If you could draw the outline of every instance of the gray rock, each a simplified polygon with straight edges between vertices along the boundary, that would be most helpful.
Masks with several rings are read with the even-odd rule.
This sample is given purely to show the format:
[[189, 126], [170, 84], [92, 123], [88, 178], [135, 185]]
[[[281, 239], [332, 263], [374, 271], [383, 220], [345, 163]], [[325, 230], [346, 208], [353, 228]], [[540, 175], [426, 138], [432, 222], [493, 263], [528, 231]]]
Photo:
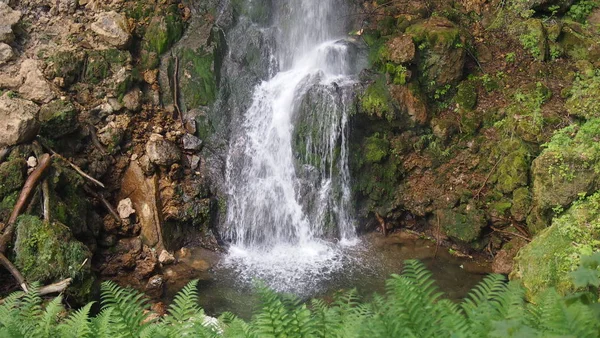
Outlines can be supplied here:
[[20, 75], [24, 80], [23, 84], [19, 89], [19, 94], [24, 98], [39, 103], [47, 103], [54, 99], [55, 95], [50, 86], [44, 77], [38, 66], [38, 61], [31, 59], [27, 59], [21, 64]]
[[183, 143], [183, 148], [186, 150], [190, 150], [197, 151], [201, 150], [203, 143], [199, 138], [193, 135], [189, 134], [185, 134], [182, 139]]
[[162, 251], [160, 254], [158, 259], [160, 263], [164, 265], [168, 265], [173, 263], [175, 262], [175, 258], [172, 254], [165, 250], [162, 250]]
[[181, 153], [178, 147], [173, 143], [167, 140], [165, 140], [163, 136], [159, 134], [152, 134], [149, 140], [146, 145], [146, 152], [150, 161], [158, 165], [165, 166], [169, 166], [181, 160]]
[[129, 42], [131, 36], [129, 30], [127, 20], [125, 16], [114, 11], [111, 11], [98, 14], [97, 19], [94, 23], [91, 24], [91, 29], [102, 39], [109, 44], [117, 48], [125, 48]]
[[134, 88], [126, 94], [123, 98], [123, 104], [128, 110], [133, 111], [135, 112], [140, 110], [141, 108], [141, 98], [142, 94], [141, 90], [138, 89], [140, 88]]
[[135, 210], [133, 206], [132, 202], [130, 198], [127, 198], [120, 201], [117, 207], [117, 210], [121, 219], [125, 219], [129, 218], [132, 214], [135, 214]]
[[12, 49], [9, 45], [4, 43], [0, 43], [0, 65], [4, 64], [10, 60], [14, 57], [14, 53]]
[[14, 10], [5, 3], [0, 1], [0, 42], [9, 43], [14, 40], [13, 27], [17, 24], [21, 17], [22, 13], [19, 11]]
[[9, 92], [0, 97], [0, 148], [26, 142], [32, 140], [36, 135], [39, 128], [38, 115], [39, 107], [33, 102], [17, 98], [11, 98]]

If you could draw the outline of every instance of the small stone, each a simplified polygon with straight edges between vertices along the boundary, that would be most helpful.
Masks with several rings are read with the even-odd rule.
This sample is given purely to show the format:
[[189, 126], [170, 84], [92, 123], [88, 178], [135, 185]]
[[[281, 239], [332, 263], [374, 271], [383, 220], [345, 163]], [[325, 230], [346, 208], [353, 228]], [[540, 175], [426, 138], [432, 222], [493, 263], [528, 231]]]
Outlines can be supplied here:
[[138, 89], [140, 88], [134, 88], [126, 94], [123, 98], [123, 103], [126, 108], [131, 111], [136, 112], [140, 110], [141, 108], [141, 98], [142, 94], [141, 90]]
[[14, 53], [12, 49], [9, 45], [4, 43], [0, 43], [0, 65], [1, 65], [9, 61], [14, 57]]
[[196, 155], [191, 155], [193, 156], [188, 156], [189, 161], [190, 163], [190, 167], [192, 170], [196, 170], [198, 167], [200, 163], [200, 157]]
[[203, 143], [200, 139], [193, 135], [189, 134], [185, 134], [182, 139], [183, 143], [183, 148], [186, 150], [200, 151], [202, 148]]
[[32, 168], [36, 167], [38, 163], [36, 158], [34, 156], [30, 156], [27, 160], [27, 163], [28, 167]]
[[171, 264], [175, 262], [175, 258], [172, 254], [165, 250], [162, 250], [162, 251], [160, 254], [158, 259], [161, 264], [163, 265], [167, 265]]
[[178, 147], [173, 143], [167, 140], [165, 140], [163, 136], [158, 134], [152, 134], [149, 140], [146, 145], [146, 153], [152, 163], [163, 166], [170, 166], [174, 163], [178, 162], [181, 158], [181, 153]]
[[108, 98], [107, 102], [112, 108], [112, 112], [116, 112], [122, 109], [123, 106], [121, 104], [117, 98], [111, 97], [112, 98]]
[[165, 278], [161, 275], [153, 275], [148, 281], [146, 285], [145, 291], [149, 296], [154, 298], [158, 298], [162, 295], [163, 291], [163, 287], [165, 283]]
[[94, 32], [109, 44], [117, 48], [125, 48], [129, 42], [131, 36], [129, 31], [126, 17], [114, 11], [111, 11], [98, 14], [96, 22], [92, 23], [91, 28]]
[[96, 114], [100, 119], [102, 119], [113, 113], [115, 110], [111, 104], [107, 102], [105, 102], [95, 107], [90, 110], [90, 113]]
[[135, 213], [132, 202], [130, 198], [126, 198], [126, 199], [121, 200], [118, 205], [117, 210], [121, 219], [126, 219], [130, 217], [131, 215]]
[[0, 97], [0, 148], [14, 145], [32, 140], [38, 132], [39, 128], [38, 115], [39, 107], [33, 102], [17, 98], [11, 98], [9, 91]]
[[24, 98], [39, 103], [47, 103], [56, 97], [49, 84], [44, 77], [42, 72], [40, 71], [38, 61], [31, 59], [27, 59], [21, 64], [20, 75], [24, 80], [23, 84], [19, 89], [19, 94]]

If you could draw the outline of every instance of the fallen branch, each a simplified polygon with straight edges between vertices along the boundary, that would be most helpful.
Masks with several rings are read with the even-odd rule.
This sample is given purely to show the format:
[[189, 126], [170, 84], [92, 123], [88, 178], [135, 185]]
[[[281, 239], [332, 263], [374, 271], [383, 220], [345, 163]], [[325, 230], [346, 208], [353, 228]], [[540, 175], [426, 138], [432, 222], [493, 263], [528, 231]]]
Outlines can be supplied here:
[[118, 223], [120, 225], [122, 221], [117, 212], [114, 208], [101, 194], [97, 193], [90, 188], [86, 185], [84, 185], [84, 190], [95, 198], [99, 200], [111, 215]]
[[80, 168], [76, 165], [74, 164], [63, 156], [54, 151], [53, 149], [46, 145], [40, 140], [39, 140], [41, 145], [49, 151], [55, 156], [61, 159], [67, 163], [78, 173], [83, 177], [87, 179], [93, 183], [105, 189], [105, 185], [99, 181], [87, 174]]
[[70, 277], [59, 282], [42, 287], [38, 290], [39, 295], [41, 296], [54, 293], [60, 293], [64, 291], [70, 284], [73, 281]]
[[26, 283], [24, 278], [17, 268], [8, 260], [4, 254], [0, 252], [0, 262], [13, 276], [17, 281], [19, 285], [23, 290], [23, 291], [28, 292], [27, 284]]
[[529, 242], [533, 241], [529, 238], [517, 233], [501, 230], [492, 226], [490, 227], [493, 231], [517, 237], [523, 239], [528, 242]]

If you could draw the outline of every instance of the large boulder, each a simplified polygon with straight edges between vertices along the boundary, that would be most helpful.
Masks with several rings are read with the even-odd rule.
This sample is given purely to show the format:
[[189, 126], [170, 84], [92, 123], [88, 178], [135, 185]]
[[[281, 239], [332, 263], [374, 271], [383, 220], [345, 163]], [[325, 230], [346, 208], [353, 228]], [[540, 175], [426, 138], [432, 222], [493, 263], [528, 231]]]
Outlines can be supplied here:
[[12, 97], [11, 93], [7, 91], [0, 99], [0, 148], [17, 144], [29, 141], [35, 137], [39, 128], [38, 115], [39, 108], [34, 102]]
[[13, 27], [17, 24], [21, 17], [21, 12], [12, 9], [5, 2], [0, 2], [0, 42], [11, 43], [14, 39]]
[[470, 205], [462, 206], [456, 210], [437, 210], [435, 214], [438, 221], [441, 226], [441, 230], [449, 237], [455, 240], [465, 243], [472, 242], [479, 238], [482, 229], [487, 225], [486, 220], [482, 212]]
[[99, 37], [112, 46], [118, 48], [123, 48], [127, 46], [131, 37], [128, 26], [127, 18], [123, 15], [114, 11], [106, 12], [98, 14], [95, 22], [91, 24], [91, 28]]
[[406, 34], [411, 36], [417, 48], [416, 64], [418, 65], [418, 76], [421, 82], [425, 87], [428, 93], [433, 93], [438, 88], [450, 84], [455, 83], [463, 76], [463, 69], [466, 58], [466, 51], [464, 47], [466, 42], [459, 29], [456, 25], [447, 19], [440, 17], [433, 17], [426, 20], [420, 21], [410, 26], [406, 30]]

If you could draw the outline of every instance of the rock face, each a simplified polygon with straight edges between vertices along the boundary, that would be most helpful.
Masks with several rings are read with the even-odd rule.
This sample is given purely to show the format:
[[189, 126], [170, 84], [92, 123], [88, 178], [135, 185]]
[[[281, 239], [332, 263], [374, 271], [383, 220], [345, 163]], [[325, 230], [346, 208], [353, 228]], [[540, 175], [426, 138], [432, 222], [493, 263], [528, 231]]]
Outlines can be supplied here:
[[388, 51], [388, 59], [393, 62], [398, 64], [405, 63], [413, 61], [415, 54], [415, 46], [411, 37], [407, 35], [402, 35], [393, 38], [388, 42], [386, 46]]
[[0, 2], [0, 42], [7, 43], [11, 43], [14, 39], [13, 29], [12, 31], [13, 26], [17, 24], [21, 17], [21, 12], [11, 9], [6, 3]]
[[20, 143], [29, 141], [34, 138], [39, 128], [39, 123], [37, 119], [38, 115], [39, 107], [33, 102], [17, 98], [12, 98], [7, 93], [0, 97], [0, 148], [14, 145]]
[[158, 191], [157, 178], [154, 176], [150, 178], [145, 177], [140, 167], [136, 161], [132, 161], [125, 173], [122, 182], [120, 196], [127, 197], [131, 200], [133, 207], [136, 211], [141, 227], [141, 236], [143, 243], [149, 246], [163, 248], [160, 209], [158, 195]]
[[117, 48], [125, 48], [129, 42], [131, 36], [129, 32], [127, 20], [125, 16], [114, 11], [100, 13], [97, 17], [97, 21], [91, 24], [91, 29], [107, 43]]
[[146, 152], [151, 162], [163, 166], [169, 166], [177, 162], [181, 159], [181, 153], [179, 149], [176, 145], [169, 141], [165, 139], [162, 135], [158, 134], [152, 134], [149, 140], [146, 145]]

